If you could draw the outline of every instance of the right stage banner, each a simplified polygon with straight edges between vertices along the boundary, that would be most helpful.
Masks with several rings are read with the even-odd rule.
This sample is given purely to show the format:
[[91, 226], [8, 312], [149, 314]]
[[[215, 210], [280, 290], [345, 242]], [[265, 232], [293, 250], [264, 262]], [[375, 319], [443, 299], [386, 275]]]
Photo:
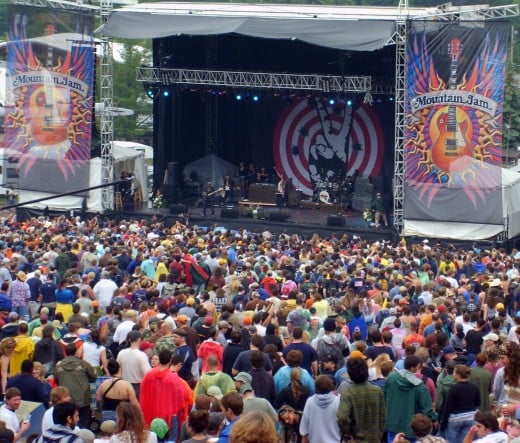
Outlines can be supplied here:
[[501, 224], [503, 216], [501, 184], [503, 103], [506, 59], [510, 30], [506, 23], [469, 22], [450, 24], [428, 21], [412, 22], [407, 47], [407, 69], [405, 103], [405, 201], [404, 206], [405, 218], [410, 220], [441, 221], [468, 223]]

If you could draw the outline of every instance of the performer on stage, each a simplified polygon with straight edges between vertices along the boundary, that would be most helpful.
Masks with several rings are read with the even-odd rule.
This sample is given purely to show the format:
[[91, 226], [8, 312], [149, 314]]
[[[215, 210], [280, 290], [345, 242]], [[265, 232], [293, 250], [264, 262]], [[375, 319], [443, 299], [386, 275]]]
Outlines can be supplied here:
[[345, 201], [346, 207], [349, 211], [352, 210], [353, 197], [355, 190], [355, 183], [357, 178], [359, 174], [359, 169], [356, 169], [353, 176], [350, 175], [346, 177], [343, 187], [345, 194]]
[[241, 195], [239, 196], [243, 199], [247, 198], [246, 197], [246, 184], [248, 172], [245, 162], [241, 161], [239, 164], [239, 168], [237, 172], [237, 174], [240, 184], [240, 189]]
[[230, 173], [226, 173], [224, 180], [223, 189], [224, 203], [233, 203], [234, 201], [234, 193], [235, 185], [234, 181], [231, 177]]
[[276, 196], [276, 204], [278, 209], [281, 210], [283, 207], [285, 198], [286, 184], [286, 179], [283, 173], [279, 172], [275, 165], [274, 169], [279, 178], [279, 181], [277, 185]]
[[203, 192], [202, 196], [203, 204], [203, 216], [206, 216], [208, 207], [211, 211], [211, 216], [215, 216], [214, 203], [214, 196], [221, 190], [215, 188], [212, 182], [210, 180]]
[[126, 171], [124, 169], [121, 173], [120, 178], [119, 189], [123, 203], [123, 205], [127, 204], [132, 198], [133, 192], [132, 186], [133, 182], [133, 176]]
[[380, 227], [382, 222], [386, 228], [388, 226], [388, 220], [386, 212], [386, 206], [381, 193], [377, 193], [371, 204], [371, 208], [374, 213], [374, 219], [376, 227]]

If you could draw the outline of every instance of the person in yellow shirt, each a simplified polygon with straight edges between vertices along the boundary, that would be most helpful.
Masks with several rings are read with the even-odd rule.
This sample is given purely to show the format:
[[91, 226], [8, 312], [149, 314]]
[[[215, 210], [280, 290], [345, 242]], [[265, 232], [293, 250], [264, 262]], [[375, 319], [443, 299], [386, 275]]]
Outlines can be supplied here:
[[18, 327], [18, 335], [14, 337], [16, 342], [15, 348], [11, 356], [9, 370], [11, 377], [21, 372], [21, 365], [24, 360], [32, 360], [34, 352], [35, 344], [32, 338], [28, 336], [28, 323], [20, 323]]

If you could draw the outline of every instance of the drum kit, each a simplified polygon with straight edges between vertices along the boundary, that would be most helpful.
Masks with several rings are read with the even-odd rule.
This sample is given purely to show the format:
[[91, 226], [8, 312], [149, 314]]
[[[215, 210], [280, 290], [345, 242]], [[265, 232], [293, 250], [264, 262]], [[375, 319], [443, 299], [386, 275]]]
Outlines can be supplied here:
[[325, 181], [321, 181], [316, 183], [313, 194], [313, 200], [316, 202], [320, 202], [326, 204], [332, 204], [345, 203], [347, 200], [347, 196], [345, 192], [344, 187], [339, 179], [328, 179], [328, 177]]

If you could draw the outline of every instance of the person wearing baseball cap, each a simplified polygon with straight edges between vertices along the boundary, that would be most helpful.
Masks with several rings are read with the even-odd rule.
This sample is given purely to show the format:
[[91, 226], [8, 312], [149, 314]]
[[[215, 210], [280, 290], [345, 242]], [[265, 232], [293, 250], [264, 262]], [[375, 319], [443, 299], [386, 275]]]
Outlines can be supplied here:
[[241, 388], [244, 385], [251, 385], [252, 383], [252, 377], [249, 373], [245, 372], [239, 372], [234, 378], [236, 388], [239, 393]]

